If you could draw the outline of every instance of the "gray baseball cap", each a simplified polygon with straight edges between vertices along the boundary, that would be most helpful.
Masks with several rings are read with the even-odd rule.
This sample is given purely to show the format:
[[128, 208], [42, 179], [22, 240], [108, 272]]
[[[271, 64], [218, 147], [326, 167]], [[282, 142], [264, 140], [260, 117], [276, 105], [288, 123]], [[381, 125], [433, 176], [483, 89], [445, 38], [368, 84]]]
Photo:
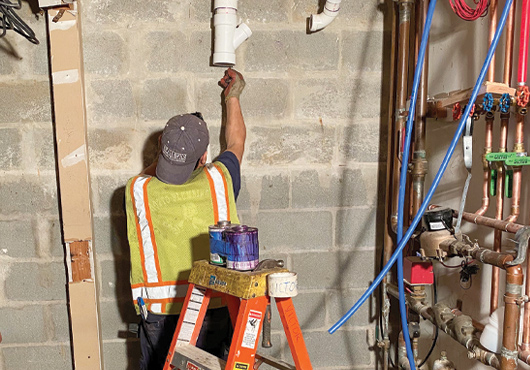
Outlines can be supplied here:
[[156, 171], [157, 178], [166, 183], [178, 185], [184, 184], [188, 179], [195, 168], [197, 162], [207, 149], [209, 142], [209, 134], [206, 123], [202, 119], [195, 115], [191, 114], [186, 114], [173, 117], [167, 123], [163, 131], [161, 139], [161, 152], [159, 156]]

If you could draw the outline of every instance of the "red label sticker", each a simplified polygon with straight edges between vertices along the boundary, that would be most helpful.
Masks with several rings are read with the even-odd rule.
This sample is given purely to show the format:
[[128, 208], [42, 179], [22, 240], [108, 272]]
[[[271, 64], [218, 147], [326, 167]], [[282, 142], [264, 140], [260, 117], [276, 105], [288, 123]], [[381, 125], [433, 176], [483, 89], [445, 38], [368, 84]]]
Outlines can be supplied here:
[[186, 369], [189, 370], [202, 370], [199, 367], [192, 363], [188, 361], [186, 365]]

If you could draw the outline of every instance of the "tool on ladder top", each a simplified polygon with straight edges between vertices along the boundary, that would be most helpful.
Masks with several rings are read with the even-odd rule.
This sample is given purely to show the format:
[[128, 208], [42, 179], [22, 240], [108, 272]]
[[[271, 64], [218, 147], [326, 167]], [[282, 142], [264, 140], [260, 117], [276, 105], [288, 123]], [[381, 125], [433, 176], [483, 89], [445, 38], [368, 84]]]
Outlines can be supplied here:
[[[164, 370], [180, 369], [185, 370], [256, 370], [263, 363], [282, 370], [310, 370], [312, 367], [292, 300], [297, 293], [297, 284], [296, 275], [283, 267], [283, 261], [269, 260], [262, 261], [251, 271], [239, 271], [203, 260], [195, 262], [191, 271], [188, 290], [165, 364]], [[234, 330], [228, 357], [226, 361], [195, 347], [211, 296], [215, 290], [225, 296]], [[295, 364], [294, 366], [268, 356], [257, 353], [258, 338], [270, 314], [271, 297], [275, 299], [278, 310]], [[224, 250], [237, 254], [238, 249], [233, 245], [224, 247], [219, 245], [220, 240], [219, 235], [214, 235], [215, 252], [222, 255]], [[221, 256], [227, 258], [227, 261], [237, 261], [239, 256]], [[271, 339], [264, 335], [263, 344], [269, 344]], [[246, 228], [238, 225], [236, 230], [240, 231]], [[252, 238], [247, 238], [253, 244], [256, 240]], [[246, 246], [241, 246], [244, 251]]]

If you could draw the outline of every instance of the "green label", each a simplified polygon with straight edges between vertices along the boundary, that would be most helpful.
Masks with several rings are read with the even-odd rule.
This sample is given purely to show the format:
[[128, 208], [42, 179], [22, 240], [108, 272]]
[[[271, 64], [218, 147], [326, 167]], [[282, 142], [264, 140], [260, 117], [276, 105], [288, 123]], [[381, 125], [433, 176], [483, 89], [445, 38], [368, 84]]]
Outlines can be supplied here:
[[507, 160], [506, 161], [506, 165], [513, 166], [521, 166], [530, 165], [530, 157], [515, 157]]
[[495, 153], [490, 153], [486, 154], [486, 160], [490, 162], [503, 161], [505, 161], [510, 158], [517, 156], [517, 153], [513, 152], [497, 152]]

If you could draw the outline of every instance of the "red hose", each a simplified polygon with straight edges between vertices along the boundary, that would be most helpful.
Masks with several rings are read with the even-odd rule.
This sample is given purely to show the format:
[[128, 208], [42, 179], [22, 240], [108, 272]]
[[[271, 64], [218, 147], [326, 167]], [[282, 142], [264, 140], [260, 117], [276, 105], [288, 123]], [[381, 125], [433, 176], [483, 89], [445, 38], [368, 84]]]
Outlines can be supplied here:
[[520, 85], [524, 85], [526, 82], [527, 69], [528, 51], [529, 32], [530, 20], [530, 0], [523, 0], [522, 6], [521, 25], [521, 29], [519, 49], [518, 81]]
[[476, 8], [472, 8], [466, 4], [465, 0], [449, 0], [450, 5], [454, 13], [458, 15], [462, 19], [468, 21], [474, 21], [480, 17], [485, 16], [489, 4], [489, 0], [472, 0], [476, 4]]

